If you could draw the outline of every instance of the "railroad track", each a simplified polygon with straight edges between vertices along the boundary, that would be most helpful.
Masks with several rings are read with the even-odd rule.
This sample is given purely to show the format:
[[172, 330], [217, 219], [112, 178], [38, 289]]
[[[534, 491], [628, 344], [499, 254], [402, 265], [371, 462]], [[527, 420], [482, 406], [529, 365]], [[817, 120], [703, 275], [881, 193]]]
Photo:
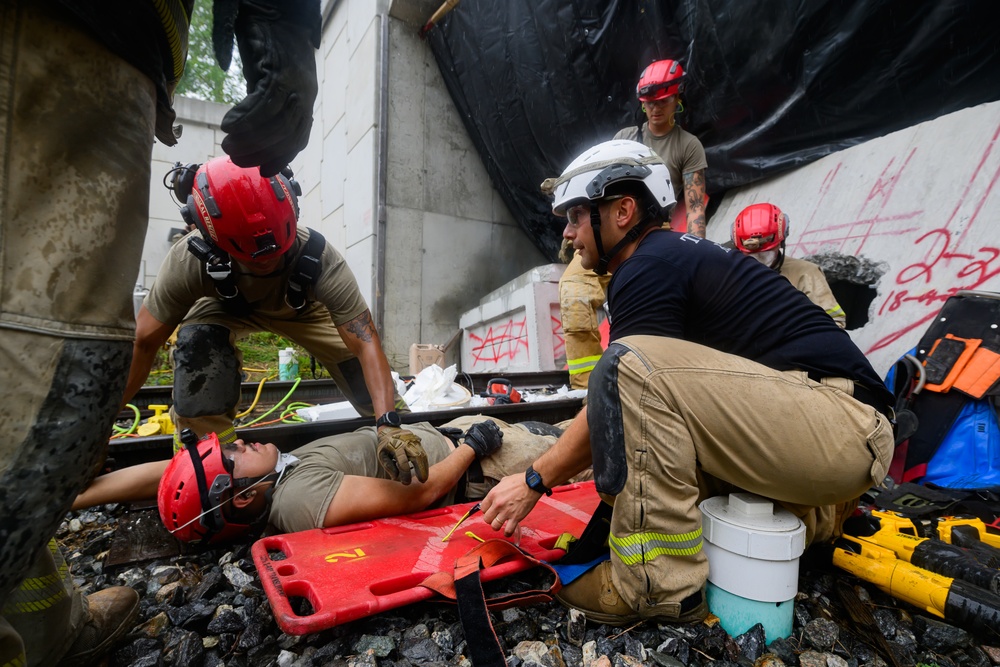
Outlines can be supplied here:
[[[473, 407], [464, 407], [400, 415], [404, 423], [424, 421], [439, 425], [460, 416], [475, 414], [486, 414], [508, 422], [537, 421], [556, 423], [573, 417], [582, 407], [582, 399], [559, 399], [539, 402]], [[259, 442], [272, 442], [283, 451], [289, 451], [321, 437], [352, 431], [372, 424], [369, 418], [348, 419], [286, 424], [282, 423], [250, 428], [243, 431]], [[116, 438], [109, 442], [109, 468], [113, 469], [150, 461], [168, 459], [172, 453], [172, 435], [157, 435], [145, 437]], [[303, 380], [289, 400], [317, 404], [333, 403], [345, 400], [335, 383], [329, 379]], [[568, 373], [561, 372], [518, 373], [502, 375], [518, 390], [553, 391], [568, 383]], [[172, 386], [143, 388], [131, 402], [145, 418], [153, 414], [152, 405], [169, 405]], [[271, 407], [279, 402], [293, 386], [293, 382], [266, 382], [258, 402], [258, 410]], [[499, 377], [494, 374], [462, 374], [455, 380], [474, 393], [482, 392], [491, 378]], [[258, 389], [258, 383], [243, 383], [241, 411], [249, 407]], [[131, 411], [124, 411], [119, 419], [130, 421], [135, 417]]]

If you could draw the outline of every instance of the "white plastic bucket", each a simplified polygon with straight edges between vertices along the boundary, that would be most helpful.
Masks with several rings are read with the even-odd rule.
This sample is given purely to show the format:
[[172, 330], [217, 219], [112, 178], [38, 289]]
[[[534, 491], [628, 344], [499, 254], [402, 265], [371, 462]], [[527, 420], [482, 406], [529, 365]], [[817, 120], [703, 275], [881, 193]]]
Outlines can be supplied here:
[[792, 627], [794, 598], [797, 592], [799, 558], [805, 549], [805, 526], [799, 519], [784, 509], [775, 509], [771, 500], [749, 493], [734, 493], [707, 499], [699, 505], [703, 518], [704, 549], [709, 563], [709, 572], [706, 596], [710, 611], [719, 618], [722, 626], [731, 636], [738, 636], [759, 622], [763, 624], [768, 642], [790, 636]]

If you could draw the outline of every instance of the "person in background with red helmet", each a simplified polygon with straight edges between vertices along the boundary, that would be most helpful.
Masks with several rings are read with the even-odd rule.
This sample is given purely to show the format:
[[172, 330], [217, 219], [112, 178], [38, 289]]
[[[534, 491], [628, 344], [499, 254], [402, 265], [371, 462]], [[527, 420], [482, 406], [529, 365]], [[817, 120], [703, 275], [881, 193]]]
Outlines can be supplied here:
[[396, 405], [405, 407], [398, 395], [369, 310], [345, 260], [317, 231], [297, 226], [299, 187], [287, 170], [267, 178], [254, 169], [237, 167], [228, 157], [219, 157], [199, 166], [175, 167], [174, 190], [185, 203], [181, 216], [198, 228], [171, 247], [137, 315], [137, 331], [125, 395], [126, 401], [142, 387], [157, 352], [177, 327], [176, 343], [171, 355], [175, 373], [171, 416], [178, 432], [188, 427], [198, 434], [216, 433], [223, 446], [236, 440], [233, 421], [240, 396], [242, 356], [234, 342], [256, 331], [270, 331], [301, 345], [327, 369], [360, 414], [377, 417], [380, 460], [393, 478], [409, 485], [412, 466], [419, 480], [426, 480], [428, 463], [418, 436], [402, 428]]
[[732, 242], [739, 251], [754, 258], [783, 276], [814, 303], [824, 309], [842, 329], [846, 328], [846, 315], [833, 294], [821, 269], [810, 261], [785, 257], [785, 240], [788, 234], [789, 219], [775, 204], [761, 203], [745, 207], [735, 219], [732, 229]]
[[[676, 60], [660, 60], [652, 63], [644, 69], [635, 90], [647, 119], [642, 125], [621, 129], [613, 138], [638, 141], [653, 149], [667, 167], [677, 204], [666, 227], [705, 238], [706, 231], [705, 204], [707, 200], [705, 174], [707, 163], [704, 148], [699, 140], [676, 123], [675, 114], [682, 109], [680, 96], [684, 89], [684, 70]], [[598, 314], [605, 301], [606, 289], [610, 277], [606, 274], [583, 268], [578, 255], [572, 258], [562, 276], [559, 285], [561, 317], [571, 388], [586, 389], [591, 371], [603, 353]]]
[[639, 126], [623, 128], [612, 138], [638, 141], [650, 147], [664, 162], [667, 167], [677, 203], [671, 215], [671, 230], [685, 232], [704, 238], [706, 231], [705, 205], [707, 200], [705, 172], [708, 167], [705, 152], [700, 141], [676, 123], [676, 113], [683, 111], [682, 96], [685, 86], [685, 71], [677, 61], [668, 59], [653, 62], [644, 69], [636, 86], [636, 92], [647, 120]]
[[[184, 70], [194, 0], [3, 0], [0, 16], [0, 166], [0, 404], [0, 664], [88, 664], [100, 657], [132, 626], [140, 605], [136, 592], [123, 586], [83, 595], [59, 572], [61, 556], [51, 541], [73, 498], [102, 466], [127, 375], [135, 324], [132, 298], [147, 226], [151, 157], [154, 138], [165, 146], [176, 145], [181, 129], [174, 126], [173, 93]], [[220, 66], [228, 68], [237, 38], [248, 95], [224, 115], [222, 148], [242, 165], [274, 175], [308, 143], [317, 86], [315, 61], [322, 25], [319, 0], [221, 0], [214, 4], [213, 43]]]

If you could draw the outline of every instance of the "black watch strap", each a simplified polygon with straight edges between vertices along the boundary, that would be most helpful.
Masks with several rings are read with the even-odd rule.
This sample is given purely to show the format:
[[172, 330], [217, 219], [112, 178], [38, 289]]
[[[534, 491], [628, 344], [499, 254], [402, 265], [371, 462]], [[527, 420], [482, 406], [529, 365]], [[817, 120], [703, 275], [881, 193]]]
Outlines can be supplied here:
[[376, 420], [376, 428], [383, 426], [390, 426], [397, 427], [401, 426], [401, 420], [398, 414], [394, 411], [388, 411]]
[[552, 490], [546, 486], [544, 484], [540, 475], [530, 464], [525, 473], [525, 480], [528, 487], [537, 492], [548, 496], [552, 496]]

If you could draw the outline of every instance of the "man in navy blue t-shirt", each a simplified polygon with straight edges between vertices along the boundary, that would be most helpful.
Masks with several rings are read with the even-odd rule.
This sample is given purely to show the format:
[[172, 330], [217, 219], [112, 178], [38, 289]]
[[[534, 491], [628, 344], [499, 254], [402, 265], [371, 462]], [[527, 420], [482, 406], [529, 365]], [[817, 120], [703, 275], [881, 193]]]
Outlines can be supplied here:
[[544, 492], [592, 464], [598, 489], [613, 506], [607, 559], [562, 589], [558, 597], [563, 604], [584, 611], [591, 620], [615, 625], [651, 617], [664, 622], [702, 620], [708, 612], [703, 592], [709, 566], [702, 548], [700, 501], [719, 492], [745, 491], [769, 498], [805, 521], [807, 541], [827, 540], [839, 530], [841, 516], [867, 488], [882, 482], [892, 455], [891, 396], [862, 353], [828, 315], [782, 277], [755, 260], [701, 238], [658, 229], [674, 202], [665, 166], [648, 148], [636, 142], [611, 140], [587, 150], [545, 187], [554, 195], [553, 212], [567, 218], [563, 234], [581, 256], [585, 267], [613, 274], [608, 289], [611, 343], [590, 377], [587, 405], [563, 436], [522, 475], [505, 478], [482, 502], [485, 519], [510, 536]]

